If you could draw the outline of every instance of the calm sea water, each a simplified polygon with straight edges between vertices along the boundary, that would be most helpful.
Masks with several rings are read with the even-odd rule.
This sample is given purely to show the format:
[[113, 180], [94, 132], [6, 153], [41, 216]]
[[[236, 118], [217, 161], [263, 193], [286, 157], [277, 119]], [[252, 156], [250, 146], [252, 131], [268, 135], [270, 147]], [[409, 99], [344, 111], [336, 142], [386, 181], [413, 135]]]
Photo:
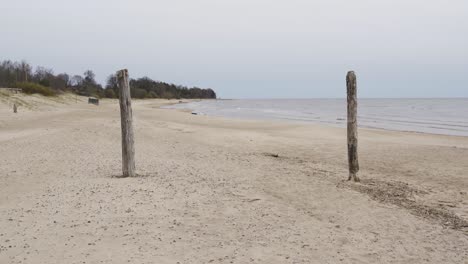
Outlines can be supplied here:
[[[468, 98], [464, 99], [360, 99], [358, 109], [358, 121], [360, 127], [405, 131], [464, 136], [468, 136]], [[198, 114], [247, 119], [262, 119], [285, 120], [300, 122], [309, 122], [344, 127], [346, 126], [346, 99], [277, 99], [275, 100], [214, 100], [188, 103], [169, 106], [169, 108], [181, 108], [190, 109]]]

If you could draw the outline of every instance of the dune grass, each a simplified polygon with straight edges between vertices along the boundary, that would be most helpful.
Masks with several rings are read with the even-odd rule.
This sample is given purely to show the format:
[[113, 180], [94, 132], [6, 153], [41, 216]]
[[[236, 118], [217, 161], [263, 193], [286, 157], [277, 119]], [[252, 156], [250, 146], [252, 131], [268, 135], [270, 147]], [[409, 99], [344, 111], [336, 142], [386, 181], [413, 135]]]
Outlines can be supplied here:
[[27, 82], [19, 82], [14, 84], [15, 88], [21, 88], [24, 93], [29, 94], [40, 94], [46, 96], [56, 96], [57, 94], [56, 92], [48, 87], [40, 85], [35, 83]]

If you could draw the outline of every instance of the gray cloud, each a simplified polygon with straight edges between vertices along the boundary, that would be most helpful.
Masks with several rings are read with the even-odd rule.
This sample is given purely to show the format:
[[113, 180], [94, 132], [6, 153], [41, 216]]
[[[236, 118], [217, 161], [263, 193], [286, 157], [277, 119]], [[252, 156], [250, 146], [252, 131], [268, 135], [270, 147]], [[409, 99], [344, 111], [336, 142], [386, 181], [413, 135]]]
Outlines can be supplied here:
[[358, 0], [354, 1], [342, 0], [301, 1], [297, 0], [219, 0], [127, 1], [105, 0], [97, 1], [29, 0], [2, 3], [0, 35], [0, 59], [27, 60], [32, 64], [52, 67], [58, 72], [81, 73], [89, 68], [94, 70], [101, 82], [116, 69], [128, 68], [133, 77], [149, 76], [154, 79], [215, 89], [221, 97], [296, 97], [344, 97], [344, 77], [348, 69], [357, 71], [361, 97], [453, 97], [468, 96], [468, 2], [460, 0], [405, 0]]

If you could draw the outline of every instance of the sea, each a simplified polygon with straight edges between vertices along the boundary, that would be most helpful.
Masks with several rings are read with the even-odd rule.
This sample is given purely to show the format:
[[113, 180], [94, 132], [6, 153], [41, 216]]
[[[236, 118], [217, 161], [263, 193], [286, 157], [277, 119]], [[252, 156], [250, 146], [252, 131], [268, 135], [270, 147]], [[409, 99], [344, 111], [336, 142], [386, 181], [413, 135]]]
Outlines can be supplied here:
[[[468, 98], [446, 99], [358, 99], [358, 126], [364, 128], [380, 129], [460, 136], [468, 136]], [[166, 108], [189, 109], [195, 114], [245, 119], [276, 120], [321, 124], [340, 127], [345, 127], [347, 114], [346, 99], [240, 99], [238, 100], [208, 100], [172, 105]]]

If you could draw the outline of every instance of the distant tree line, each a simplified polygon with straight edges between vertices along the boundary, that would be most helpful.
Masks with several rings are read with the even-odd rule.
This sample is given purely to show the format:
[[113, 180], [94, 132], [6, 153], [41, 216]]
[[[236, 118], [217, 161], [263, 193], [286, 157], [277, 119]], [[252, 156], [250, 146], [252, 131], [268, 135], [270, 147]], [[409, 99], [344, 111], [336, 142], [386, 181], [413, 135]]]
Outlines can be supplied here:
[[[39, 66], [33, 71], [33, 67], [25, 61], [15, 62], [8, 60], [0, 61], [0, 87], [22, 88], [24, 92], [33, 93], [40, 93], [44, 95], [53, 95], [64, 92], [70, 92], [85, 96], [91, 96], [101, 98], [117, 98], [118, 94], [117, 81], [115, 75], [109, 75], [105, 88], [95, 80], [95, 75], [93, 71], [89, 70], [85, 71], [82, 75], [70, 75], [66, 73], [54, 74], [52, 69]], [[174, 99], [187, 98], [216, 99], [216, 93], [211, 89], [203, 89], [196, 87], [190, 88], [183, 86], [156, 81], [146, 77], [130, 80], [131, 96], [135, 98], [161, 98]]]
[[[136, 79], [130, 79], [131, 96], [134, 98], [165, 98], [169, 99], [192, 98], [216, 98], [216, 93], [211, 89], [202, 89], [197, 87], [189, 88], [180, 85], [176, 85], [163, 82], [155, 81], [147, 77]], [[110, 97], [115, 96], [118, 92], [117, 81], [115, 75], [108, 76], [106, 87], [106, 97]]]

